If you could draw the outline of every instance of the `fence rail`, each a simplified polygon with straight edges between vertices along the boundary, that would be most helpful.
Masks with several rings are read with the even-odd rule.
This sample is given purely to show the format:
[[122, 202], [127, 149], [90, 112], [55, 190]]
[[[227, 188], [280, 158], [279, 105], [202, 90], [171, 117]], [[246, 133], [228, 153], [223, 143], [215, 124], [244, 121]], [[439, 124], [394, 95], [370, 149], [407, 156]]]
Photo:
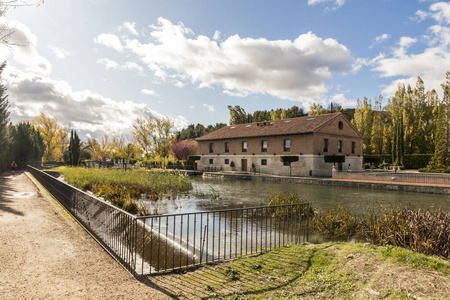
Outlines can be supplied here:
[[382, 181], [386, 181], [394, 183], [410, 183], [426, 185], [437, 186], [442, 185], [446, 186], [450, 186], [450, 174], [417, 173], [405, 172], [384, 171], [370, 172], [333, 172], [333, 179], [352, 179], [363, 180]]
[[95, 239], [119, 262], [131, 273], [136, 276], [155, 274], [202, 264], [229, 260], [237, 257], [262, 253], [289, 243], [297, 244], [307, 242], [309, 233], [309, 203], [223, 210], [203, 212], [137, 217], [113, 206], [63, 182], [29, 165], [28, 170]]

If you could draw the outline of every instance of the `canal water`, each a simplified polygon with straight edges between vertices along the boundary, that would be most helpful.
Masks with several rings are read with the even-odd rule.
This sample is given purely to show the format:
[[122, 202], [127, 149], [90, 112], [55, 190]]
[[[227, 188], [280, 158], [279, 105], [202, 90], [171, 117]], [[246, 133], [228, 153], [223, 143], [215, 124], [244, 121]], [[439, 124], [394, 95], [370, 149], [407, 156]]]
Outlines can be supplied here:
[[354, 188], [301, 184], [235, 180], [227, 179], [210, 179], [198, 177], [192, 177], [193, 187], [191, 193], [180, 195], [177, 199], [161, 200], [149, 204], [152, 211], [161, 214], [168, 214], [198, 212], [236, 208], [267, 205], [267, 194], [272, 191], [283, 192], [297, 192], [302, 200], [311, 203], [314, 209], [324, 211], [336, 208], [340, 205], [352, 213], [361, 214], [376, 209], [403, 206], [414, 207], [418, 209], [433, 211], [440, 208], [445, 211], [450, 212], [450, 196], [433, 194], [388, 191]]

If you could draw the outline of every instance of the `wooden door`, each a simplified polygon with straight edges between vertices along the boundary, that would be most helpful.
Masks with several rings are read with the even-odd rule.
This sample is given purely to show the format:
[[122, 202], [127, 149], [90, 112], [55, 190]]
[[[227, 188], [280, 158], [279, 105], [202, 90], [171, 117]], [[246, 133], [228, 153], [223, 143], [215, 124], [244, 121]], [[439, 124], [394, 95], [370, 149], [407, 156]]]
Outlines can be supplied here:
[[247, 159], [243, 159], [241, 160], [242, 164], [241, 162], [242, 167], [242, 171], [247, 171]]

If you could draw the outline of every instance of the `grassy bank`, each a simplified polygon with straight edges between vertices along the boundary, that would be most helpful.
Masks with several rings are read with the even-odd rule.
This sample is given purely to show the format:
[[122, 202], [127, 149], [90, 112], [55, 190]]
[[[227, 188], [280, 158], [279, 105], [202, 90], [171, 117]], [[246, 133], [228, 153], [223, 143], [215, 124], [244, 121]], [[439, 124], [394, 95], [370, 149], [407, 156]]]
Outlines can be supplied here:
[[328, 243], [319, 245], [286, 246], [260, 256], [240, 259], [219, 265], [202, 267], [195, 271], [182, 274], [156, 277], [151, 279], [177, 297], [187, 299], [334, 299], [414, 299], [421, 297], [444, 299], [450, 294], [450, 263], [444, 260], [419, 254], [405, 249], [390, 247], [373, 247], [365, 248], [362, 244], [342, 243]]
[[188, 177], [165, 172], [158, 172], [139, 170], [94, 169], [92, 168], [70, 167], [60, 167], [51, 170], [60, 172], [63, 175], [66, 182], [83, 190], [93, 192], [96, 196], [100, 196], [109, 201], [113, 204], [129, 212], [145, 214], [145, 207], [141, 207], [134, 201], [144, 195], [147, 200], [157, 200], [166, 197], [175, 197], [180, 193], [189, 191], [192, 187], [191, 181]]

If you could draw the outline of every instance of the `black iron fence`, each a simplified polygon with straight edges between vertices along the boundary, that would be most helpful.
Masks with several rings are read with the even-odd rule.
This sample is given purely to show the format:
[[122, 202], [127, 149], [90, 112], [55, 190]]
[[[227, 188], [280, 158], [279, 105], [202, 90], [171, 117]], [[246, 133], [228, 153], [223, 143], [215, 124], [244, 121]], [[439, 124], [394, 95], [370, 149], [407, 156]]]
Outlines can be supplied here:
[[29, 171], [97, 241], [107, 251], [131, 273], [136, 276], [160, 273], [207, 263], [223, 261], [242, 256], [263, 253], [286, 244], [296, 244], [308, 242], [308, 221], [310, 208], [308, 203], [287, 205], [255, 207], [204, 212], [137, 217], [113, 206], [65, 183], [29, 165]]

